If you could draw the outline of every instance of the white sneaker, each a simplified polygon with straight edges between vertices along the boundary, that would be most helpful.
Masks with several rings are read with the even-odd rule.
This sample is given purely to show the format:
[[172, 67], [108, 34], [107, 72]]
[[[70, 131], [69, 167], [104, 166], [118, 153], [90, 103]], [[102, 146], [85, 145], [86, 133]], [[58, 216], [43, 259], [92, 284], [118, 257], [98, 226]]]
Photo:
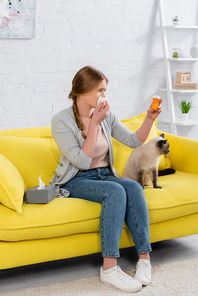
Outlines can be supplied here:
[[103, 268], [101, 266], [100, 273], [100, 281], [104, 283], [107, 283], [121, 290], [121, 291], [130, 292], [136, 292], [142, 289], [142, 284], [138, 281], [123, 272], [119, 266], [115, 266], [117, 267], [114, 267], [112, 272], [108, 274], [107, 274], [103, 272]]
[[139, 260], [136, 267], [136, 272], [134, 278], [138, 281], [143, 285], [148, 285], [152, 282], [151, 277], [151, 265], [149, 260], [143, 259], [139, 259]]

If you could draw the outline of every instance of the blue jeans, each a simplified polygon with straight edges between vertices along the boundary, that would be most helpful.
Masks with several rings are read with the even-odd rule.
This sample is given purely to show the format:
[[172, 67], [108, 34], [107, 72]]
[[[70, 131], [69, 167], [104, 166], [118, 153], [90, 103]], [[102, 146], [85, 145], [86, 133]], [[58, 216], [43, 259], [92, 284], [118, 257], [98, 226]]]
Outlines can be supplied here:
[[103, 168], [98, 168], [85, 171], [79, 171], [76, 176], [62, 187], [66, 188], [69, 191], [72, 198], [79, 198], [102, 204], [102, 208], [100, 222], [100, 233], [102, 253], [102, 257], [119, 257], [119, 244], [124, 222], [125, 220], [132, 237], [137, 253], [140, 254], [146, 253], [151, 251], [149, 232], [149, 219], [147, 206], [142, 187], [136, 182], [130, 179], [116, 178], [107, 167]]

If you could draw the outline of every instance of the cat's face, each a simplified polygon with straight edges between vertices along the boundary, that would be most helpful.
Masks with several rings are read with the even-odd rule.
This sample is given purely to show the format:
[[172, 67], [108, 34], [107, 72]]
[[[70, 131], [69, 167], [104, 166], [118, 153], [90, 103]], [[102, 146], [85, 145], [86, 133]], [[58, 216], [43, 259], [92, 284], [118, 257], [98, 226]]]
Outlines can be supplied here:
[[170, 145], [167, 140], [163, 139], [161, 139], [157, 142], [156, 147], [157, 145], [158, 149], [160, 149], [160, 153], [161, 155], [165, 155], [169, 153], [170, 150], [169, 149]]

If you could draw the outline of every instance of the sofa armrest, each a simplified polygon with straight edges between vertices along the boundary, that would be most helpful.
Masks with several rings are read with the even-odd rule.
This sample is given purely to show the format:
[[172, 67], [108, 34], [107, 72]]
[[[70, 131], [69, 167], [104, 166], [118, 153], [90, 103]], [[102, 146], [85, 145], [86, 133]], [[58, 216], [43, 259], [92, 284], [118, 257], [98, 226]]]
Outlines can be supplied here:
[[176, 170], [180, 171], [194, 174], [198, 174], [198, 141], [168, 133], [158, 130], [158, 134], [164, 133], [165, 137], [168, 141], [170, 145], [170, 150], [169, 157], [172, 163], [172, 167]]

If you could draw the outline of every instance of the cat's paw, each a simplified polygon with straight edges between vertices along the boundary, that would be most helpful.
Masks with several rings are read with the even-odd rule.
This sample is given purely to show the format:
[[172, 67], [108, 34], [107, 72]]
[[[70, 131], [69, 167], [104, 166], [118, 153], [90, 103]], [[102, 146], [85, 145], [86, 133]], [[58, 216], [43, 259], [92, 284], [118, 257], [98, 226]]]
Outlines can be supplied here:
[[162, 189], [162, 187], [158, 185], [156, 185], [152, 187], [155, 188]]

